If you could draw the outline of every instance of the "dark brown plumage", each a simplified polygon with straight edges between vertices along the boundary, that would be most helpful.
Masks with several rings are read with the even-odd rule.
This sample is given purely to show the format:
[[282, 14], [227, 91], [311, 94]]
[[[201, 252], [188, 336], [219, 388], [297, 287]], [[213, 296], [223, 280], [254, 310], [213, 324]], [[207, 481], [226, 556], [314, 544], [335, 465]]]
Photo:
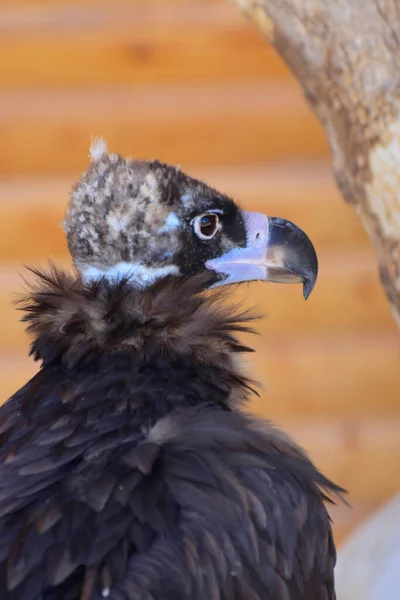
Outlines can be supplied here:
[[272, 425], [245, 414], [243, 409], [255, 385], [240, 371], [240, 353], [251, 351], [237, 339], [237, 333], [250, 332], [251, 315], [227, 307], [224, 292], [206, 289], [216, 280], [211, 271], [180, 277], [170, 274], [145, 287], [136, 285], [129, 277], [83, 281], [79, 275], [63, 273], [54, 267], [46, 274], [38, 272], [31, 291], [21, 304], [33, 339], [32, 352], [42, 369], [0, 409], [0, 599], [5, 600], [202, 600], [334, 600], [333, 574], [335, 551], [324, 501], [341, 490], [318, 472], [301, 449]]

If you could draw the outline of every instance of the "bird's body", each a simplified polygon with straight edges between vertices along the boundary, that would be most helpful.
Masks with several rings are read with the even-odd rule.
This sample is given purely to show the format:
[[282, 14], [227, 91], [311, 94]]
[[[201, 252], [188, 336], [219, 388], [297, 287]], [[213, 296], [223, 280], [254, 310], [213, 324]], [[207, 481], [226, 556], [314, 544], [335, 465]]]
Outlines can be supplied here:
[[[251, 316], [227, 308], [219, 291], [206, 291], [215, 280], [215, 274], [202, 270], [179, 279], [174, 270], [141, 287], [128, 276], [91, 278], [63, 273], [54, 268], [49, 274], [38, 273], [36, 284], [24, 302], [25, 318], [33, 338], [32, 353], [43, 364], [39, 372], [0, 409], [0, 599], [5, 600], [209, 600], [334, 600], [333, 569], [336, 557], [329, 519], [324, 505], [325, 495], [340, 489], [323, 477], [304, 454], [287, 436], [267, 423], [246, 415], [242, 410], [253, 386], [239, 368], [241, 352], [249, 350], [236, 338], [239, 332], [248, 331]], [[162, 216], [173, 229], [177, 222], [167, 214]], [[121, 263], [121, 256], [106, 265], [107, 269]], [[182, 263], [173, 266], [182, 273]]]

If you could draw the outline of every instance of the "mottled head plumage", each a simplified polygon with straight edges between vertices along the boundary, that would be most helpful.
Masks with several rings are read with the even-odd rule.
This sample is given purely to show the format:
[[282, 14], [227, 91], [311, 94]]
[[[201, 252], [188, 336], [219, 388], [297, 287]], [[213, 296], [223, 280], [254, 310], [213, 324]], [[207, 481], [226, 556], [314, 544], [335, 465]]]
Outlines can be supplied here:
[[184, 234], [199, 198], [222, 197], [218, 192], [182, 173], [179, 168], [156, 161], [142, 161], [124, 158], [120, 154], [107, 153], [107, 143], [102, 138], [94, 138], [90, 150], [92, 164], [72, 190], [64, 222], [69, 248], [75, 265], [87, 279], [95, 279], [103, 273], [114, 273], [119, 276], [131, 273], [138, 284], [170, 274], [180, 275], [182, 271], [179, 256], [184, 244]]
[[154, 266], [155, 262], [160, 267], [171, 265], [172, 248], [178, 244], [179, 224], [178, 218], [168, 227], [173, 211], [171, 206], [166, 200], [163, 187], [161, 184], [163, 173], [152, 163], [124, 159], [120, 155], [108, 153], [99, 145], [91, 150], [93, 163], [72, 191], [65, 221], [65, 227], [69, 248], [75, 264], [83, 273], [94, 270], [105, 271], [121, 263], [141, 264], [145, 267]]
[[185, 174], [178, 167], [156, 161], [136, 160], [109, 153], [104, 138], [93, 138], [90, 150], [92, 163], [72, 190], [64, 224], [69, 248], [75, 265], [85, 281], [105, 279], [116, 282], [125, 277], [134, 285], [145, 287], [171, 275], [184, 279], [206, 272], [213, 274], [211, 286], [257, 279], [282, 282], [303, 282], [304, 296], [308, 296], [314, 285], [317, 273], [317, 260], [315, 251], [309, 239], [297, 226], [283, 219], [271, 218], [259, 213], [247, 213], [241, 210], [232, 199], [203, 183]]

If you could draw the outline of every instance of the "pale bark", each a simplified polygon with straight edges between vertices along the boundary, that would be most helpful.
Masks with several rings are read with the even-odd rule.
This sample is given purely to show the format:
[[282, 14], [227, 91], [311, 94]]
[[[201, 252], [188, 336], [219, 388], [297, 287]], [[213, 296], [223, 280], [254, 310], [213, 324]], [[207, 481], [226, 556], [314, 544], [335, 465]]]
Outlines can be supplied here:
[[333, 168], [338, 185], [346, 201], [354, 205], [375, 246], [383, 285], [397, 321], [400, 326], [400, 0], [231, 0], [247, 13], [284, 59], [302, 86], [310, 104], [324, 126], [332, 152]]

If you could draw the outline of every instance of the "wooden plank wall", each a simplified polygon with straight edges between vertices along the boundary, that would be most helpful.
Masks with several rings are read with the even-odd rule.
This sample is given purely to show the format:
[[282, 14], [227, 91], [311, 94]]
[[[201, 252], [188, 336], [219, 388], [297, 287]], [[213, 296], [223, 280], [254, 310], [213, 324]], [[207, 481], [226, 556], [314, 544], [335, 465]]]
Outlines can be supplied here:
[[217, 0], [12, 0], [0, 0], [0, 307], [1, 311], [0, 380], [1, 399], [5, 399], [36, 370], [27, 356], [27, 339], [10, 304], [14, 293], [21, 290], [21, 263], [44, 264], [47, 257], [63, 263], [69, 262], [60, 224], [69, 188], [87, 164], [88, 147], [93, 133], [107, 137], [111, 149], [125, 154], [174, 162], [235, 197], [247, 208], [293, 219], [311, 235], [320, 256], [320, 277], [315, 292], [307, 303], [302, 300], [300, 287], [255, 284], [238, 292], [244, 302], [259, 305], [269, 316], [258, 325], [263, 334], [255, 343], [258, 351], [250, 366], [266, 389], [252, 409], [277, 421], [291, 432], [328, 476], [350, 489], [353, 509], [341, 507], [332, 510], [338, 542], [345, 537], [355, 525], [399, 487], [400, 435], [400, 378], [398, 333], [380, 288], [374, 255], [367, 237], [351, 208], [344, 206], [330, 175], [329, 153], [322, 130], [309, 110], [296, 83], [277, 55], [227, 1]]

